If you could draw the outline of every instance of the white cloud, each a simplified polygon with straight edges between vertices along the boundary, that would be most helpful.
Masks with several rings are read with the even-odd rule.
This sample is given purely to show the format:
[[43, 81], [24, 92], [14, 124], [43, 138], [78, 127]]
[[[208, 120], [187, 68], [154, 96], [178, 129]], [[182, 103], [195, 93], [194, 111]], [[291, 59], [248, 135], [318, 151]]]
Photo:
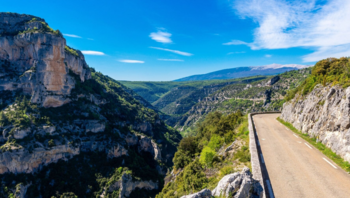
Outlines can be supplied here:
[[239, 51], [235, 52], [230, 52], [226, 55], [236, 54], [247, 53], [244, 51]]
[[79, 36], [78, 35], [70, 34], [63, 34], [64, 36], [76, 38], [83, 38]]
[[144, 63], [144, 61], [136, 60], [129, 60], [125, 59], [123, 60], [119, 60], [119, 62], [126, 63]]
[[106, 55], [102, 52], [96, 51], [92, 51], [86, 50], [85, 51], [81, 51], [83, 54], [88, 55], [101, 55], [99, 56], [104, 55]]
[[154, 32], [149, 35], [151, 38], [152, 39], [158, 42], [163, 43], [172, 43], [172, 40], [170, 38], [172, 34], [168, 33], [169, 32], [157, 31], [159, 32]]
[[267, 58], [271, 58], [273, 56], [269, 54], [266, 54], [265, 57]]
[[89, 40], [93, 40], [95, 39], [89, 38], [86, 39]]
[[329, 57], [337, 57], [349, 55], [350, 47], [350, 37], [348, 36], [350, 31], [350, 1], [338, 0], [330, 0], [323, 5], [318, 4], [318, 0], [297, 0], [293, 1], [279, 0], [249, 0], [243, 1], [239, 0], [235, 0], [234, 7], [242, 18], [251, 18], [260, 25], [255, 29], [254, 36], [254, 42], [250, 44], [243, 42], [239, 43], [248, 45], [253, 49], [279, 49], [295, 47], [305, 47], [315, 49], [314, 53], [304, 56], [303, 61], [308, 62], [312, 62]]
[[232, 40], [232, 41], [225, 43], [222, 44], [224, 45], [249, 45], [249, 43], [243, 41], [237, 40]]
[[185, 60], [179, 59], [157, 59], [160, 61], [173, 61], [182, 62]]
[[149, 48], [160, 50], [166, 51], [181, 55], [186, 56], [192, 56], [193, 54], [187, 52], [183, 52], [181, 51], [168, 49], [156, 47], [151, 47]]

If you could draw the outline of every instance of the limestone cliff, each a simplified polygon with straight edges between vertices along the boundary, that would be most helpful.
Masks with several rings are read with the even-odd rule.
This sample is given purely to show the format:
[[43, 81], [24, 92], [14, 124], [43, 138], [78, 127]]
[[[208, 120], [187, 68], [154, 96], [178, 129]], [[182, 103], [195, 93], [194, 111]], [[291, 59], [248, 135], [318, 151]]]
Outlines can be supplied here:
[[126, 198], [138, 189], [143, 188], [143, 181], [152, 181], [151, 186], [146, 186], [143, 190], [156, 193], [167, 170], [172, 164], [172, 158], [176, 150], [176, 146], [180, 139], [179, 133], [167, 126], [160, 118], [157, 112], [151, 109], [149, 103], [136, 100], [137, 95], [132, 90], [128, 90], [118, 82], [88, 66], [82, 53], [67, 46], [66, 41], [58, 30], [53, 31], [43, 19], [34, 16], [9, 13], [0, 13], [0, 180], [3, 184], [0, 188], [0, 198], [13, 196], [26, 197], [45, 197], [64, 196], [95, 197], [101, 194], [102, 189], [106, 189], [110, 184], [104, 181], [116, 176], [121, 169], [140, 182], [139, 184], [129, 180], [116, 190], [105, 191], [106, 197], [124, 192]]
[[9, 13], [0, 13], [0, 84], [0, 90], [22, 90], [31, 95], [31, 102], [39, 104], [45, 107], [58, 107], [70, 101], [69, 96], [71, 91], [75, 86], [75, 81], [73, 77], [67, 74], [71, 71], [79, 76], [82, 82], [91, 77], [86, 63], [84, 57], [80, 51], [76, 51], [72, 49], [66, 51], [66, 41], [60, 32], [52, 30], [43, 19], [29, 15], [21, 15]]
[[281, 118], [286, 121], [292, 123], [295, 128], [316, 138], [348, 162], [350, 162], [350, 88], [343, 88], [340, 86], [323, 86], [319, 84], [309, 94], [304, 97], [298, 95], [293, 99], [283, 105], [283, 108]]

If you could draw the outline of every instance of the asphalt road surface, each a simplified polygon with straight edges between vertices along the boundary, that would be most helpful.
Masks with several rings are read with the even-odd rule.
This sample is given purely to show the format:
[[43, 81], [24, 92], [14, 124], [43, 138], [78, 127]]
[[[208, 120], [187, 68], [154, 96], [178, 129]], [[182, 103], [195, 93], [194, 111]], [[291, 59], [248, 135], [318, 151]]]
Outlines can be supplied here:
[[296, 135], [275, 119], [281, 114], [260, 114], [253, 116], [253, 120], [257, 133], [263, 156], [259, 156], [263, 159], [262, 161], [266, 166], [270, 181], [266, 182], [272, 186], [271, 190], [273, 191], [275, 197], [297, 198], [299, 197], [308, 198], [350, 198], [350, 175], [343, 170], [318, 150]]

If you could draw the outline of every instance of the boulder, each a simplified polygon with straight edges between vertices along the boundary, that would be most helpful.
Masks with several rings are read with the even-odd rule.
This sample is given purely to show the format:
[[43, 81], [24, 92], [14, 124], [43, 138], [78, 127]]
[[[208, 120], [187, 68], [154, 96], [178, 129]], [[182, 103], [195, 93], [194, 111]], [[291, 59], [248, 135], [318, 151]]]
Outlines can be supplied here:
[[95, 133], [102, 132], [105, 130], [105, 123], [100, 122], [99, 120], [86, 120], [88, 121], [84, 121], [85, 128], [86, 132], [91, 132]]
[[28, 135], [31, 131], [31, 129], [29, 128], [25, 129], [15, 129], [13, 135], [15, 139], [22, 139]]
[[202, 191], [189, 195], [183, 196], [180, 198], [211, 198], [212, 196], [219, 197], [224, 197], [245, 198], [259, 198], [263, 197], [263, 189], [260, 183], [252, 178], [249, 168], [245, 167], [240, 173], [238, 172], [224, 176], [219, 182], [215, 189], [211, 191], [207, 189], [203, 189]]
[[212, 197], [211, 192], [209, 189], [204, 189], [199, 192], [192, 194], [183, 196], [180, 198], [210, 198]]
[[45, 132], [51, 134], [49, 135], [54, 135], [52, 134], [56, 131], [56, 127], [54, 126], [45, 125], [44, 127], [43, 125], [43, 128]]
[[235, 192], [238, 190], [242, 180], [240, 173], [234, 173], [225, 176], [220, 180], [216, 188], [212, 191], [212, 195], [215, 196], [223, 196], [228, 197], [230, 193]]

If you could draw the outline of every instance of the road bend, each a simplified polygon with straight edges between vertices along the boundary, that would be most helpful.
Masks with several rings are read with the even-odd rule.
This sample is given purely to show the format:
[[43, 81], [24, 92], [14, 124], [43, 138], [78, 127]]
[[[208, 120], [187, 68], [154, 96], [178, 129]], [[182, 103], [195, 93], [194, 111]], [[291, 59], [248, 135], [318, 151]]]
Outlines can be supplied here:
[[272, 186], [274, 197], [281, 198], [296, 198], [300, 197], [307, 198], [350, 198], [350, 175], [343, 170], [332, 161], [311, 145], [281, 124], [275, 119], [281, 114], [259, 114], [253, 116], [253, 120], [256, 130], [262, 153], [261, 160], [265, 165], [268, 173], [269, 181], [265, 182]]

